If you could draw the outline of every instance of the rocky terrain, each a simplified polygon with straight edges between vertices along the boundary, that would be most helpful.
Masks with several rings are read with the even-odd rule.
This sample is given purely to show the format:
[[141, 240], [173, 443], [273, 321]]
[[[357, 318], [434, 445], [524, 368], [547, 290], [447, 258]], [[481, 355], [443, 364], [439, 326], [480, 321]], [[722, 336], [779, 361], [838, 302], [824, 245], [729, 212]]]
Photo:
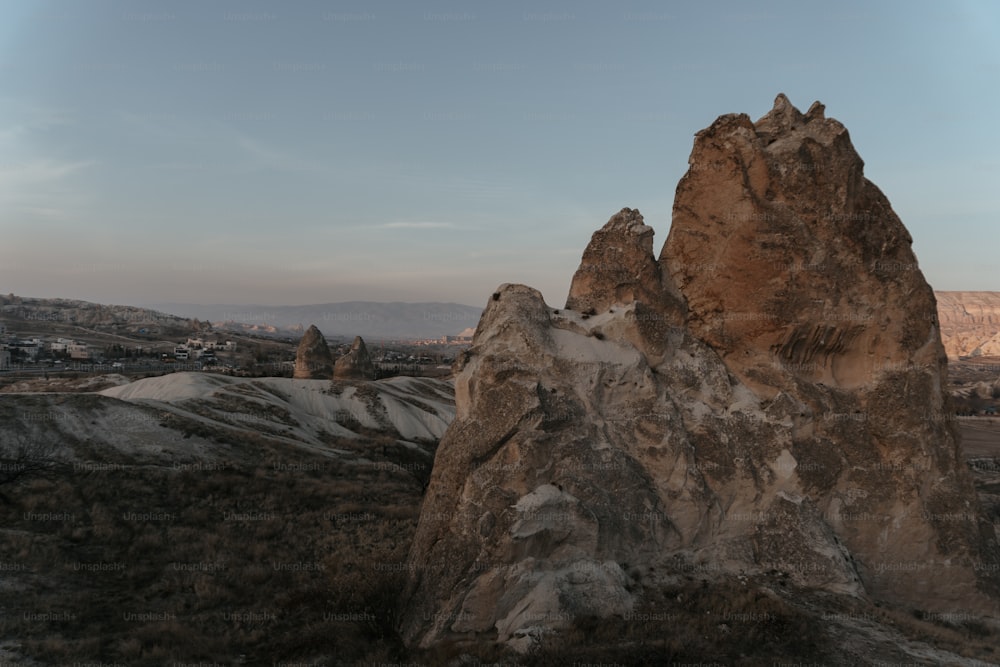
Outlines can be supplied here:
[[936, 291], [937, 309], [941, 330], [942, 341], [949, 358], [972, 356], [1000, 357], [1000, 292], [952, 291]]
[[[808, 616], [803, 600], [824, 600], [812, 612], [840, 604], [881, 605], [920, 617], [962, 614], [988, 633], [997, 631], [1000, 558], [994, 517], [980, 506], [964, 463], [946, 389], [947, 367], [932, 292], [916, 265], [909, 234], [880, 190], [868, 180], [846, 129], [815, 103], [804, 115], [779, 94], [772, 111], [754, 123], [744, 114], [724, 115], [696, 136], [688, 171], [677, 186], [671, 230], [658, 257], [653, 254], [652, 233], [637, 210], [623, 209], [593, 236], [572, 284], [565, 309], [549, 307], [530, 286], [504, 284], [489, 298], [470, 350], [456, 364], [456, 417], [440, 442], [412, 550], [400, 629], [405, 641], [419, 648], [491, 641], [531, 652], [599, 617], [607, 625], [647, 613], [688, 614], [691, 577], [724, 600], [735, 581], [759, 597], [735, 616], [777, 613], [761, 600], [782, 600]], [[795, 648], [792, 657], [858, 657], [843, 638], [881, 631], [835, 620], [821, 624], [816, 646]], [[933, 655], [896, 648], [888, 657], [936, 660]], [[721, 643], [693, 657], [735, 658]], [[697, 612], [724, 618], [719, 606]]]

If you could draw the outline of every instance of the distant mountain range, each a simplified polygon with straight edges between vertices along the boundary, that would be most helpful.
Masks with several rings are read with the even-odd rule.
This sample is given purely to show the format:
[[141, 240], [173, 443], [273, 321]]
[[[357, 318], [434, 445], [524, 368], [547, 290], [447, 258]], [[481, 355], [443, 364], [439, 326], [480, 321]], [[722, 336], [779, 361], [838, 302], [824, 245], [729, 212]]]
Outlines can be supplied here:
[[431, 302], [419, 303], [354, 301], [334, 303], [291, 306], [168, 303], [146, 304], [147, 308], [180, 316], [211, 322], [213, 326], [252, 331], [284, 332], [301, 334], [312, 324], [316, 325], [325, 336], [350, 338], [359, 335], [368, 340], [390, 340], [439, 338], [446, 335], [458, 335], [468, 328], [475, 329], [482, 311], [481, 307], [450, 303]]

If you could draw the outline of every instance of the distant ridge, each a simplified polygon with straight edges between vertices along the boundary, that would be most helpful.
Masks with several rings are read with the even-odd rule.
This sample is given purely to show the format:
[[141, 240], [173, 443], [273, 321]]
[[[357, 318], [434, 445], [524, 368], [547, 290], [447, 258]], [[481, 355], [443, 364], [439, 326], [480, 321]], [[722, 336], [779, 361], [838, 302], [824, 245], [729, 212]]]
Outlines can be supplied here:
[[108, 328], [124, 331], [136, 331], [147, 329], [172, 335], [197, 332], [201, 325], [192, 319], [161, 311], [128, 305], [102, 304], [75, 299], [26, 297], [9, 294], [0, 296], [0, 320], [24, 320], [42, 323], [67, 324], [91, 328]]
[[147, 307], [181, 316], [211, 322], [215, 327], [222, 326], [237, 329], [275, 329], [301, 334], [312, 323], [327, 337], [340, 337], [351, 339], [359, 335], [368, 340], [418, 339], [437, 338], [447, 335], [457, 335], [469, 327], [475, 328], [482, 311], [481, 307], [453, 303], [433, 302], [418, 303], [353, 301], [335, 303], [288, 306], [168, 303], [148, 304]]

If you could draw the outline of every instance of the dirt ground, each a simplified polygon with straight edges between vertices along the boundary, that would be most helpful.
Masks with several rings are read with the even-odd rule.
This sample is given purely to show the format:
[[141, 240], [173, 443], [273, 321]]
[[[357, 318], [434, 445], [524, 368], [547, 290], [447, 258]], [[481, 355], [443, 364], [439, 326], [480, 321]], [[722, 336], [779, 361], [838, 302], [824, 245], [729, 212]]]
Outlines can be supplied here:
[[960, 429], [962, 437], [963, 453], [966, 459], [1000, 456], [1000, 417], [971, 417], [960, 419]]

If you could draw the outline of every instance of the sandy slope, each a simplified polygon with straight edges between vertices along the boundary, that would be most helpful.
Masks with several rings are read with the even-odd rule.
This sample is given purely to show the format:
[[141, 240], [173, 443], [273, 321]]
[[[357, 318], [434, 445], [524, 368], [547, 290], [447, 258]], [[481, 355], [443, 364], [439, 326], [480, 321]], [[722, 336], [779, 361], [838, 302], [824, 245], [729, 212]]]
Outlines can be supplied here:
[[8, 393], [0, 395], [0, 413], [4, 426], [0, 433], [0, 444], [5, 450], [29, 443], [51, 453], [55, 458], [71, 464], [82, 471], [88, 471], [92, 465], [125, 460], [141, 462], [145, 465], [169, 466], [194, 461], [207, 462], [231, 456], [230, 447], [209, 441], [197, 435], [185, 435], [164, 423], [164, 412], [152, 406], [134, 404], [97, 394], [73, 393]]
[[321, 444], [320, 431], [344, 437], [354, 437], [359, 429], [372, 429], [396, 434], [405, 441], [437, 441], [454, 417], [453, 389], [449, 382], [424, 378], [400, 377], [371, 382], [350, 383], [282, 378], [237, 378], [199, 373], [175, 373], [141, 380], [99, 392], [106, 396], [183, 413], [187, 416], [193, 411], [204, 418], [216, 415], [219, 421], [264, 430], [279, 429], [289, 437], [308, 443]]
[[394, 439], [429, 467], [438, 441], [454, 416], [454, 392], [450, 382], [433, 379], [402, 377], [372, 382], [341, 383], [283, 378], [238, 378], [200, 373], [177, 373], [139, 380], [93, 393], [0, 393], [0, 447], [9, 448], [35, 442], [69, 464], [86, 466], [121, 460], [156, 466], [243, 459], [241, 442], [261, 435], [275, 445], [301, 448], [351, 464], [366, 464], [386, 453], [368, 451]]
[[238, 381], [237, 379], [201, 373], [174, 373], [166, 375], [139, 380], [99, 392], [105, 395], [128, 401], [144, 399], [171, 402], [194, 398], [202, 398], [210, 395], [217, 389]]

